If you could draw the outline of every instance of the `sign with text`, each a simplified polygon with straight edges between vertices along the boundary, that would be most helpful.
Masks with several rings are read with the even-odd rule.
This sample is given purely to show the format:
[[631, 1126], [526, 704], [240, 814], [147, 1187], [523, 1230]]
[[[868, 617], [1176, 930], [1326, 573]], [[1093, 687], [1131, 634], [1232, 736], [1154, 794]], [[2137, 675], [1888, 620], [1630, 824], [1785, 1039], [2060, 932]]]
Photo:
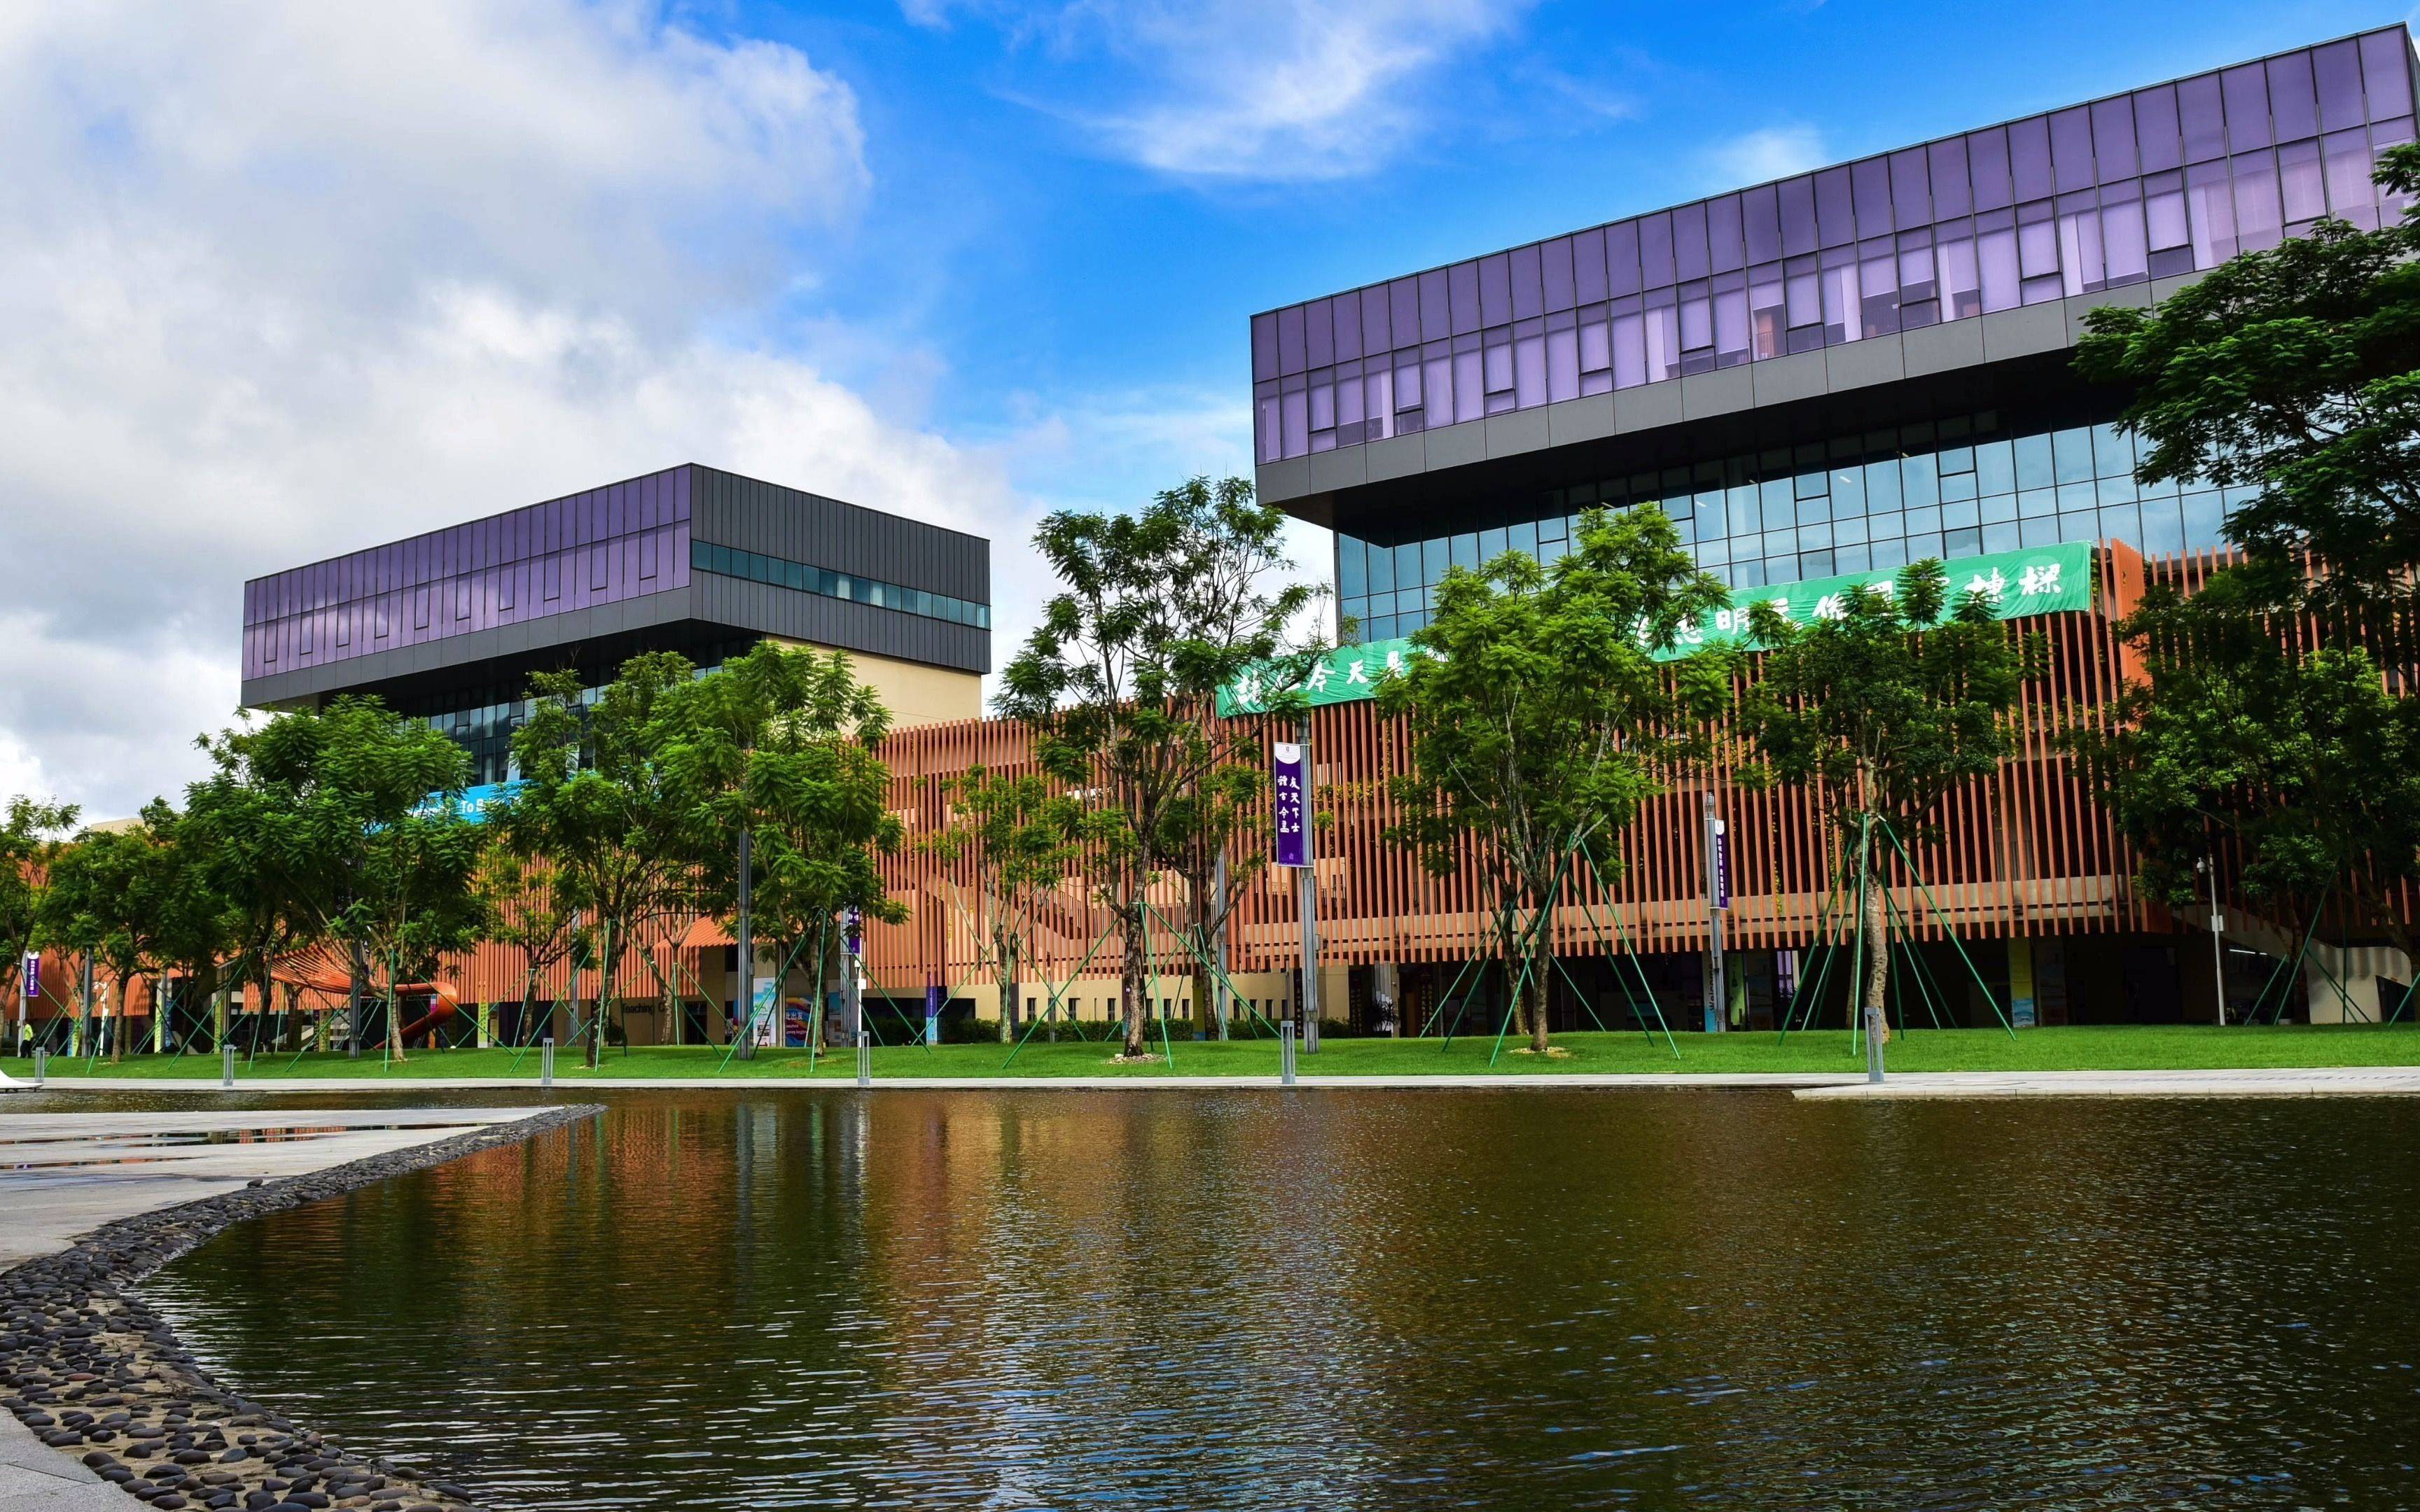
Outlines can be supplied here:
[[30, 1000], [39, 998], [41, 990], [39, 978], [40, 959], [39, 953], [28, 951], [23, 956], [21, 974], [24, 997]]
[[[2092, 603], [2092, 544], [2072, 542], [1962, 559], [1946, 563], [1950, 608], [1971, 594], [1979, 594], [1997, 619], [2090, 609]], [[1748, 629], [1755, 605], [1768, 604], [1787, 621], [1801, 624], [1843, 617], [1851, 593], [1894, 593], [1898, 570], [1889, 568], [1734, 592], [1730, 607], [1709, 612], [1697, 624], [1683, 627], [1674, 647], [1653, 653], [1658, 659], [1671, 659], [1710, 644], [1755, 644]], [[1433, 654], [1401, 639], [1337, 648], [1313, 664], [1302, 688], [1313, 707], [1373, 698], [1377, 681], [1388, 671], [1403, 672], [1414, 658]], [[1249, 673], [1219, 690], [1218, 708], [1221, 717], [1261, 712], [1275, 689], [1255, 673]]]
[[1310, 865], [1306, 799], [1308, 776], [1307, 748], [1299, 743], [1274, 742], [1273, 785], [1275, 801], [1275, 865], [1298, 869]]

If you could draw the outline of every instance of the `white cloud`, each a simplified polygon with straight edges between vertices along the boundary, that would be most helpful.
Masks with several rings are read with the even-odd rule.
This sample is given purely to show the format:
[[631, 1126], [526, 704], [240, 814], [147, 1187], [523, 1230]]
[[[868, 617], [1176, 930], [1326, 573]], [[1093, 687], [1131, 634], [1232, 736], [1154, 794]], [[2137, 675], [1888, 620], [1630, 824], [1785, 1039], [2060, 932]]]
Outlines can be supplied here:
[[1024, 0], [902, 0], [909, 21], [942, 27], [954, 10], [992, 20], [1018, 41], [1035, 43], [1064, 58], [1101, 63], [1109, 77], [1085, 89], [1107, 100], [1043, 105], [1084, 129], [1118, 157], [1170, 174], [1207, 178], [1312, 180], [1359, 175], [1379, 167], [1457, 115], [1437, 77], [1503, 35], [1528, 7], [1528, 0], [1158, 0], [1138, 5], [1031, 4]]
[[1010, 559], [1026, 530], [996, 460], [903, 424], [831, 377], [799, 338], [749, 346], [723, 336], [793, 292], [820, 236], [843, 236], [871, 186], [853, 95], [793, 48], [692, 36], [646, 5], [551, 0], [417, 0], [407, 6], [329, 6], [322, 0], [170, 7], [84, 1], [0, 11], [0, 548], [16, 591], [0, 616], [0, 789], [42, 791], [113, 814], [182, 783], [198, 764], [187, 742], [234, 710], [239, 586], [250, 575], [684, 460], [703, 460], [993, 535]]
[[1817, 129], [1804, 124], [1757, 130], [1718, 144], [1705, 154], [1710, 174], [1718, 191], [1745, 187], [1794, 175], [1833, 162]]

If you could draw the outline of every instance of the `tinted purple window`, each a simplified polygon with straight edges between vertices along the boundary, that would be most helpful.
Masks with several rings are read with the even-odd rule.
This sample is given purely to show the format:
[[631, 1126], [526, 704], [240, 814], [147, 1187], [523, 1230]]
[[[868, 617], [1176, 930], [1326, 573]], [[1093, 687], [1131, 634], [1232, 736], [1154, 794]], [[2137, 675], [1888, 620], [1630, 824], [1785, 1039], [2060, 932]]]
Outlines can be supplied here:
[[1715, 272], [1731, 271], [1745, 266], [1746, 260], [1744, 240], [1742, 195], [1725, 195], [1707, 204], [1710, 269]]
[[2366, 119], [2362, 85], [2360, 58], [2356, 41], [2347, 40], [2318, 48], [2312, 54], [2322, 131], [2338, 131], [2361, 124]]
[[1515, 250], [1511, 255], [1511, 272], [1513, 318], [1534, 317], [1544, 312], [1544, 296], [1540, 249], [1533, 245]]
[[2370, 34], [2359, 39], [2370, 120], [2396, 118], [2412, 112], [2411, 50], [2404, 30], [2397, 28]]
[[1450, 328], [1453, 334], [1466, 334], [1479, 330], [1482, 323], [1479, 266], [1476, 260], [1454, 264], [1448, 270], [1449, 300], [1451, 317]]
[[1479, 276], [1481, 324], [1486, 326], [1508, 324], [1512, 317], [1511, 298], [1510, 257], [1509, 254], [1497, 254], [1479, 262]]
[[2270, 60], [2266, 69], [2270, 104], [2277, 142], [2289, 142], [2313, 136], [2319, 133], [2317, 100], [2313, 85], [2311, 55], [2305, 52]]
[[1376, 285], [1360, 290], [1359, 304], [1361, 347], [1365, 353], [1373, 355], [1389, 350], [1393, 344], [1389, 332], [1389, 285]]
[[2055, 114], [2049, 120], [2055, 187], [2062, 193], [2092, 187], [2096, 182], [2092, 122], [2087, 109], [2079, 107]]
[[1575, 303], [1573, 267], [1573, 240], [1568, 237], [1545, 242], [1540, 250], [1543, 304], [1547, 312], [1558, 312], [1572, 309]]
[[1331, 302], [1334, 350], [1338, 361], [1350, 361], [1363, 355], [1359, 291], [1335, 296]]
[[1922, 148], [1911, 148], [1893, 154], [1889, 161], [1894, 225], [1897, 229], [1907, 230], [1930, 224], [1933, 218], [1929, 189], [1926, 154]]
[[1418, 276], [1394, 279], [1387, 288], [1390, 345], [1395, 347], [1414, 347], [1422, 340], [1421, 281]]
[[1277, 317], [1273, 313], [1254, 316], [1251, 321], [1253, 376], [1256, 381], [1272, 380], [1279, 377]]
[[2014, 194], [2019, 203], [2048, 197], [2055, 192], [2050, 161], [2048, 121], [2039, 116], [2010, 124], [2008, 132]]
[[1676, 209], [1673, 216], [1674, 254], [1676, 276], [1684, 282], [1703, 279], [1710, 272], [1707, 236], [1706, 208], [1702, 202]]
[[1632, 220], [1606, 228], [1606, 256], [1609, 296], [1616, 297], [1638, 293], [1640, 289], [1639, 224]]
[[1640, 273], [1644, 288], [1668, 287], [1677, 281], [1673, 254], [1673, 218], [1668, 211], [1641, 218], [1638, 223]]
[[1973, 197], [1967, 163], [1967, 144], [1963, 136], [1931, 144], [1927, 150], [1931, 191], [1934, 216], [1945, 219], [1965, 216], [1973, 211]]
[[2224, 155], [2226, 147], [2219, 79], [2213, 74], [2182, 82], [2177, 88], [2186, 162], [2201, 162]]
[[2247, 65], [2225, 70], [2221, 77], [2229, 149], [2242, 151], [2272, 145], [2265, 69], [2260, 65]]
[[2174, 85], [2164, 85], [2138, 92], [2134, 98], [2137, 140], [2141, 170], [2147, 173], [2176, 169], [2183, 162], [2177, 94]]
[[1854, 222], [1860, 239], [1887, 235], [1893, 229], [1888, 177], [1888, 162], [1883, 159], [1869, 159], [1852, 165], [1851, 174], [1854, 204]]
[[1292, 306], [1279, 312], [1279, 348], [1280, 376], [1303, 372], [1307, 365], [1304, 330], [1305, 316], [1301, 306]]
[[2091, 131], [2098, 162], [2098, 181], [2107, 183], [2133, 177], [2138, 173], [2132, 97], [2122, 96], [2096, 102], [2091, 108]]
[[1967, 144], [1976, 211], [2003, 208], [2013, 203], [2013, 192], [2010, 180], [2008, 134], [2005, 129], [1994, 128], [1968, 135]]
[[1448, 338], [1453, 331], [1448, 292], [1449, 275], [1447, 270], [1432, 270], [1419, 275], [1420, 310], [1419, 333], [1421, 341], [1435, 341]]
[[1574, 290], [1576, 302], [1583, 304], [1601, 302], [1608, 297], [1606, 271], [1606, 232], [1599, 228], [1579, 233], [1573, 239]]
[[1823, 245], [1828, 247], [1845, 244], [1854, 240], [1856, 233], [1849, 169], [1843, 166], [1822, 171], [1814, 175], [1818, 226]]
[[1305, 360], [1310, 368], [1331, 366], [1335, 360], [1331, 300], [1319, 300], [1304, 305]]
[[1810, 176], [1783, 181], [1777, 186], [1783, 252], [1785, 255], [1795, 255], [1815, 252], [1820, 245], [1816, 224], [1814, 182]]
[[1740, 198], [1746, 258], [1751, 264], [1776, 261], [1782, 255], [1778, 193], [1776, 186], [1766, 185], [1745, 192]]

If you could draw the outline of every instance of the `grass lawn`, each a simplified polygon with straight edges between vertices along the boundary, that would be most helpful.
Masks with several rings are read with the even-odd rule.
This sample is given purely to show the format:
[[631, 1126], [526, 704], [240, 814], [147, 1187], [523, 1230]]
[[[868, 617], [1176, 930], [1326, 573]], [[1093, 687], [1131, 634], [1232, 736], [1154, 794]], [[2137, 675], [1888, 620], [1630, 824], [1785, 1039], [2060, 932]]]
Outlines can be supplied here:
[[[2128, 1026], [2036, 1027], [2010, 1038], [2000, 1030], [1915, 1029], [1892, 1039], [1888, 1065], [1897, 1072], [2291, 1068], [2420, 1065], [2420, 1026]], [[1306, 1075], [1472, 1073], [1854, 1072], [1863, 1069], [1845, 1030], [1797, 1032], [1782, 1044], [1772, 1032], [1678, 1035], [1680, 1057], [1637, 1034], [1573, 1033], [1555, 1037], [1562, 1055], [1544, 1060], [1518, 1051], [1511, 1039], [1490, 1068], [1491, 1041], [1331, 1040], [1300, 1065]], [[1005, 1073], [1020, 1077], [1202, 1075], [1275, 1076], [1280, 1063], [1274, 1040], [1173, 1043], [1174, 1064], [1116, 1065], [1109, 1043], [1029, 1041]], [[262, 1056], [238, 1070], [239, 1080], [338, 1078], [461, 1079], [536, 1075], [535, 1050], [515, 1062], [509, 1050], [414, 1051], [408, 1062], [382, 1063], [378, 1055]], [[663, 1047], [608, 1052], [601, 1074], [616, 1078], [814, 1076], [848, 1081], [854, 1074], [853, 1056], [820, 1056], [811, 1071], [803, 1051], [771, 1051], [724, 1066], [720, 1049]], [[876, 1047], [872, 1053], [875, 1077], [999, 1077], [1007, 1050], [998, 1044]], [[59, 1082], [216, 1080], [219, 1057], [206, 1053], [180, 1057], [143, 1057], [89, 1065], [53, 1058], [50, 1076]], [[575, 1084], [593, 1075], [570, 1055], [558, 1053], [557, 1083]], [[31, 1070], [23, 1060], [4, 1060], [0, 1069], [22, 1080]]]

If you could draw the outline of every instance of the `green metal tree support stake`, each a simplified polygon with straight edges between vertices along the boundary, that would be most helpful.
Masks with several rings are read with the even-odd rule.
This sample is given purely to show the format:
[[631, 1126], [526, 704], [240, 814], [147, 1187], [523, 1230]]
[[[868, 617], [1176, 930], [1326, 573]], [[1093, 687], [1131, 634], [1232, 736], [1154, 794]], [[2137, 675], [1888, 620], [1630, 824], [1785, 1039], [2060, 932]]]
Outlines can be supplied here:
[[1940, 921], [1945, 932], [2004, 1029], [2012, 1041], [2016, 1039], [2012, 1025], [2002, 1010], [1950, 924], [1948, 917], [1940, 907], [1912, 859], [1903, 842], [1886, 821], [1880, 821], [1884, 830], [1934, 917]]
[[[1023, 1034], [1019, 1036], [1002, 1065], [1003, 1072], [1012, 1064], [1035, 1031], [1046, 1022], [1055, 1022], [1055, 1016], [1066, 988], [1082, 976], [1083, 972], [1115, 926], [1115, 920], [1111, 918], [1083, 954], [1074, 971], [1047, 993], [1044, 1014], [1030, 1021]], [[1043, 982], [1049, 984], [1047, 976]]]

